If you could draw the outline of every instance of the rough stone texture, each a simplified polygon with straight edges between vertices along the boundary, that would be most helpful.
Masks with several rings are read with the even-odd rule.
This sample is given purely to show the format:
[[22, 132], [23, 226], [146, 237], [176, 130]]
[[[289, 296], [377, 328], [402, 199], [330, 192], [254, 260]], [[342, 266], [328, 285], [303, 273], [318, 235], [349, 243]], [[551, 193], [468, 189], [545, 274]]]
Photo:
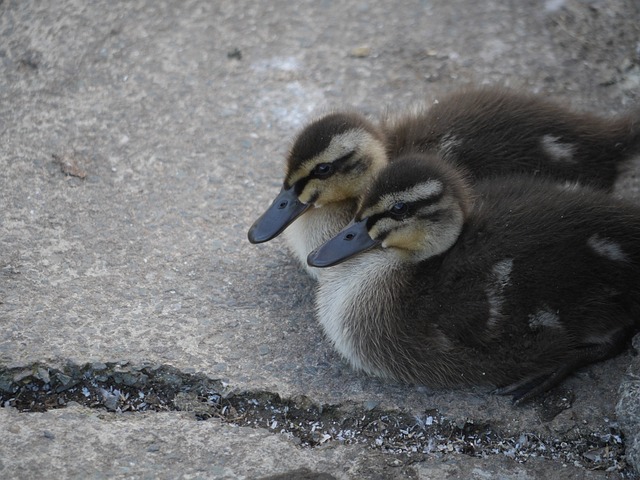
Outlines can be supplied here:
[[[616, 412], [620, 426], [626, 437], [626, 445], [628, 461], [639, 470], [640, 464], [640, 356], [635, 356], [632, 360], [630, 365], [620, 387], [620, 398], [616, 408]], [[636, 335], [633, 341], [633, 345], [636, 351], [640, 351], [640, 335]]]
[[[622, 378], [637, 379], [638, 365], [630, 352], [577, 373], [561, 387], [572, 406], [550, 413], [540, 401], [514, 410], [508, 400], [479, 391], [454, 392], [387, 384], [352, 372], [330, 348], [313, 316], [313, 283], [289, 257], [281, 240], [255, 247], [246, 242], [246, 231], [279, 189], [284, 154], [294, 134], [313, 114], [349, 105], [373, 116], [437, 99], [439, 95], [466, 84], [499, 83], [550, 96], [574, 107], [612, 115], [640, 102], [640, 6], [636, 0], [584, 1], [411, 1], [392, 7], [386, 2], [278, 1], [270, 2], [149, 1], [109, 2], [4, 0], [0, 5], [0, 282], [0, 365], [11, 368], [39, 363], [56, 367], [70, 362], [117, 362], [168, 364], [221, 379], [237, 390], [267, 390], [284, 396], [307, 395], [321, 404], [373, 403], [385, 408], [419, 412], [435, 409], [448, 418], [488, 423], [515, 435], [524, 431], [551, 437], [607, 431], [616, 424], [616, 411], [627, 419], [639, 392], [633, 382]], [[321, 464], [326, 453], [294, 448], [284, 439], [243, 431], [233, 433], [239, 444], [253, 436], [283, 447], [292, 469]], [[16, 458], [4, 444], [3, 468], [38, 476], [42, 446], [33, 438]], [[117, 429], [161, 420], [133, 416], [93, 421], [86, 438], [115, 435]], [[2, 410], [2, 419], [39, 426], [55, 435], [64, 412], [18, 416]], [[616, 194], [640, 202], [640, 160], [618, 182]], [[509, 478], [544, 478], [533, 461], [524, 468], [495, 456], [495, 468]], [[77, 440], [90, 459], [115, 474], [125, 449], [116, 449], [109, 459], [100, 459], [102, 450]], [[638, 424], [629, 419], [624, 425], [632, 460], [638, 469]], [[180, 420], [186, 438], [200, 435], [197, 429], [233, 429]], [[70, 476], [84, 476], [83, 463], [58, 451]], [[185, 452], [176, 437], [158, 430], [177, 458]], [[155, 474], [150, 463], [134, 475]], [[476, 462], [457, 455], [446, 462]], [[281, 471], [265, 469], [264, 476]]]
[[304, 472], [325, 475], [317, 478], [357, 479], [479, 479], [496, 478], [532, 480], [554, 478], [577, 479], [606, 479], [602, 472], [590, 472], [568, 465], [537, 459], [521, 465], [506, 457], [483, 459], [461, 456], [442, 459], [428, 458], [420, 462], [408, 460], [390, 459], [358, 446], [331, 445], [311, 451], [298, 448], [284, 437], [259, 429], [231, 427], [214, 421], [196, 422], [186, 414], [170, 413], [144, 414], [132, 416], [116, 416], [74, 406], [61, 410], [55, 410], [42, 414], [21, 414], [5, 409], [0, 409], [0, 424], [3, 440], [0, 444], [0, 467], [4, 478], [38, 478], [38, 471], [52, 478], [167, 478], [258, 478], [276, 475], [270, 478], [301, 478]]

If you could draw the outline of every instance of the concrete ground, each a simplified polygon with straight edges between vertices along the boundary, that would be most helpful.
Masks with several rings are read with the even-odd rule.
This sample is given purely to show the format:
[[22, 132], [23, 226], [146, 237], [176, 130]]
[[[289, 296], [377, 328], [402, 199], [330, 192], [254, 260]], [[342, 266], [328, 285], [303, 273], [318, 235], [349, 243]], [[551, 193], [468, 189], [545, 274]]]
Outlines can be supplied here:
[[[615, 359], [584, 369], [544, 397], [521, 407], [481, 390], [443, 391], [387, 383], [352, 372], [330, 348], [313, 316], [313, 283], [289, 256], [281, 239], [255, 247], [246, 240], [247, 229], [273, 198], [281, 182], [284, 156], [295, 132], [316, 113], [349, 105], [372, 116], [435, 100], [444, 93], [467, 84], [501, 84], [541, 94], [602, 115], [619, 113], [640, 103], [640, 5], [634, 0], [466, 1], [462, 0], [341, 2], [330, 1], [212, 2], [203, 0], [61, 1], [0, 0], [0, 395], [0, 477], [5, 478], [451, 478], [541, 479], [546, 478], [636, 478], [640, 463], [640, 361], [632, 348]], [[620, 177], [615, 194], [640, 203], [640, 158]]]

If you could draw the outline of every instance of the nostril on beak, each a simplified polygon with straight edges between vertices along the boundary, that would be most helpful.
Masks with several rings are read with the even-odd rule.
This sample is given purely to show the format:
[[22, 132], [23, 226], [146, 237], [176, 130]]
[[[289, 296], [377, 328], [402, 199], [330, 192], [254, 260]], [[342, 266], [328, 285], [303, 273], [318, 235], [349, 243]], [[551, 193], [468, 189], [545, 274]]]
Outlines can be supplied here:
[[288, 205], [288, 202], [286, 201], [282, 201], [284, 202], [281, 202], [278, 206], [279, 209], [283, 209], [284, 208]]
[[355, 234], [352, 233], [348, 233], [345, 237], [345, 239], [349, 241], [353, 240], [354, 237], [355, 239]]

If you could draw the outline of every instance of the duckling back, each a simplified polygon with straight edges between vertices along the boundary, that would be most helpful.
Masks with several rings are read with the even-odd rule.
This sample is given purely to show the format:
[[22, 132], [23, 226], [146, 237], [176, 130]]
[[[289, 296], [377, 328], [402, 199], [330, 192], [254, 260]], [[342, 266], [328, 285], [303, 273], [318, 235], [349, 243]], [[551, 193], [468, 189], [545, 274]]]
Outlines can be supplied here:
[[[612, 198], [604, 193], [587, 188], [564, 187], [550, 182], [521, 176], [481, 182], [475, 186], [476, 201], [455, 251], [446, 257], [448, 262], [467, 262], [466, 256], [471, 253], [488, 268], [511, 260], [515, 268], [509, 277], [514, 307], [526, 311], [546, 311], [538, 299], [544, 297], [548, 311], [564, 309], [562, 317], [564, 323], [583, 332], [585, 338], [592, 336], [590, 330], [606, 330], [608, 325], [640, 327], [640, 208]], [[617, 307], [611, 310], [606, 309], [623, 300], [619, 307], [627, 311], [626, 315], [621, 314]], [[581, 312], [593, 320], [583, 324]]]
[[[438, 302], [447, 306], [437, 312], [444, 319], [438, 323], [447, 336], [462, 338], [464, 343], [482, 354], [484, 371], [499, 365], [501, 371], [492, 373], [505, 393], [514, 394], [516, 399], [529, 398], [551, 387], [577, 368], [608, 358], [620, 352], [634, 333], [640, 329], [640, 209], [614, 200], [602, 193], [583, 188], [567, 190], [551, 183], [520, 177], [497, 182], [482, 182], [474, 188], [478, 197], [459, 241], [444, 257], [438, 271]], [[468, 297], [461, 301], [455, 293], [465, 282]], [[468, 318], [466, 322], [456, 325], [455, 318]]]
[[575, 182], [610, 191], [622, 165], [631, 157], [640, 153], [640, 108], [616, 118], [607, 118], [588, 113], [577, 113], [537, 96], [514, 92], [506, 89], [489, 87], [459, 91], [446, 97], [426, 111], [388, 123], [386, 129], [389, 133], [388, 151], [391, 158], [415, 151], [436, 151], [449, 161], [468, 170], [474, 179], [498, 175], [520, 173], [552, 178], [564, 182]]

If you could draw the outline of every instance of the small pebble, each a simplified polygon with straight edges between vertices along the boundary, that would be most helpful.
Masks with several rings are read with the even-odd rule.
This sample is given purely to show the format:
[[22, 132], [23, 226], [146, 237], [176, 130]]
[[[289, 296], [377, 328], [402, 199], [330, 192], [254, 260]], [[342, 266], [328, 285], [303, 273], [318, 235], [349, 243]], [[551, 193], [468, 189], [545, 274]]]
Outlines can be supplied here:
[[376, 408], [380, 403], [381, 402], [369, 400], [371, 401], [366, 401], [364, 404], [365, 409], [368, 411], [370, 411]]
[[43, 368], [39, 366], [37, 373], [37, 377], [45, 383], [49, 383], [50, 382], [50, 378], [48, 369]]
[[364, 58], [368, 57], [371, 53], [371, 51], [370, 47], [366, 46], [360, 46], [351, 50], [350, 55], [351, 57], [358, 58]]
[[15, 374], [13, 378], [14, 382], [18, 382], [22, 380], [31, 376], [33, 372], [29, 369], [25, 369]]
[[217, 363], [213, 368], [214, 371], [218, 372], [222, 372], [227, 370], [227, 366], [226, 363]]
[[66, 386], [67, 385], [71, 382], [72, 378], [69, 376], [62, 373], [58, 373], [56, 376], [58, 380], [61, 384]]
[[108, 410], [113, 411], [117, 410], [118, 402], [120, 395], [118, 391], [116, 395], [106, 390], [101, 388], [99, 391], [103, 399], [103, 404]]

